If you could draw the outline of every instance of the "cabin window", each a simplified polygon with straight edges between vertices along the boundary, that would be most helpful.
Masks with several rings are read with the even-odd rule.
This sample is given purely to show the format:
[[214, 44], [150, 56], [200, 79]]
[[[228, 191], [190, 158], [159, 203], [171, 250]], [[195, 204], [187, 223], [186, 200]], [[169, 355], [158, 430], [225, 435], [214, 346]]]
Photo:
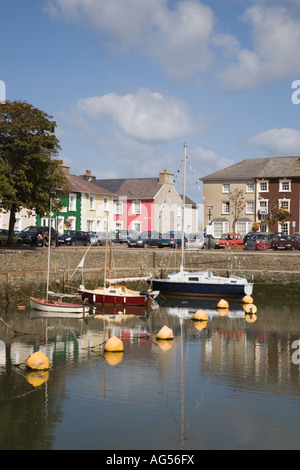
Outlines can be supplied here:
[[197, 277], [189, 277], [188, 280], [191, 281], [199, 281], [199, 278]]

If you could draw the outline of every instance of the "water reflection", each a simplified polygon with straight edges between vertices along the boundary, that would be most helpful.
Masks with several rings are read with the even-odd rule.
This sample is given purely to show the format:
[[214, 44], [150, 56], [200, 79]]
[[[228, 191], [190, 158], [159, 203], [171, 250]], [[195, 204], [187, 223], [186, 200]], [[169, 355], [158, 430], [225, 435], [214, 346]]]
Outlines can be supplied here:
[[[295, 350], [294, 341], [300, 339], [300, 315], [297, 299], [270, 299], [262, 297], [254, 300], [257, 310], [255, 322], [249, 320], [242, 304], [232, 301], [226, 311], [217, 309], [217, 301], [164, 300], [152, 315], [142, 316], [114, 314], [83, 319], [45, 318], [33, 317], [28, 309], [20, 311], [13, 307], [0, 313], [0, 411], [1, 415], [0, 445], [1, 449], [148, 449], [275, 448], [298, 448], [300, 435], [299, 364], [291, 360]], [[24, 366], [26, 359], [37, 350], [42, 350], [50, 360], [50, 370], [45, 373], [29, 371]], [[105, 353], [103, 346], [110, 336], [118, 336], [124, 343], [124, 353]], [[165, 324], [174, 331], [174, 341], [156, 340], [156, 334]], [[199, 308], [207, 312], [207, 321], [193, 321], [193, 315]]]

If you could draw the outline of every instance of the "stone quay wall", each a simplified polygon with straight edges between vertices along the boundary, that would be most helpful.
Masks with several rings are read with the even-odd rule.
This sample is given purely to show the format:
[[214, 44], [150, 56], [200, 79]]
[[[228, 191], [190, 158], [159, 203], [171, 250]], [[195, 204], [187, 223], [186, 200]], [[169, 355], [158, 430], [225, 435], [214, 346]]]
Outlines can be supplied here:
[[[103, 285], [105, 265], [107, 276], [111, 267], [111, 278], [143, 277], [151, 275], [161, 277], [178, 269], [181, 263], [181, 252], [176, 250], [162, 249], [154, 249], [150, 250], [113, 247], [112, 256], [101, 247], [92, 247], [88, 250], [84, 247], [58, 247], [51, 250], [49, 276], [50, 280], [49, 289], [55, 291], [74, 293], [82, 283], [89, 288], [93, 288]], [[241, 275], [245, 275], [259, 285], [291, 284], [296, 293], [300, 294], [300, 251], [288, 252], [228, 250], [185, 251], [185, 268], [189, 270], [210, 269], [216, 274], [227, 275], [232, 272]], [[17, 298], [27, 298], [31, 295], [45, 296], [46, 291], [48, 256], [48, 249], [28, 247], [14, 250], [0, 249], [0, 302], [11, 302]], [[84, 265], [76, 270], [85, 254]], [[145, 280], [143, 285], [129, 287], [146, 288]]]

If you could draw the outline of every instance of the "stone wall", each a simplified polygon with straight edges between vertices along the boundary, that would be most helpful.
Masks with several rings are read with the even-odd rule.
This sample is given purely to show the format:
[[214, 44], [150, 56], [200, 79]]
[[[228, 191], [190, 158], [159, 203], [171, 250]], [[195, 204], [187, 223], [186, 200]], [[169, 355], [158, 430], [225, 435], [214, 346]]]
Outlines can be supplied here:
[[[258, 284], [290, 283], [294, 281], [300, 281], [300, 252], [255, 252], [245, 251], [203, 250], [201, 251], [188, 251], [185, 255], [185, 268], [190, 270], [205, 269], [210, 269], [216, 274], [226, 275], [233, 271], [237, 274], [244, 274]], [[106, 257], [104, 248], [92, 247], [87, 251], [86, 247], [79, 248], [75, 247], [69, 248], [58, 247], [51, 251], [50, 268], [50, 290], [74, 293], [80, 284], [93, 288], [103, 284], [105, 264], [109, 273], [110, 265], [109, 252]], [[48, 255], [48, 250], [40, 248], [36, 249], [29, 249], [0, 250], [0, 301], [9, 302], [19, 296], [28, 297], [32, 295], [45, 296], [47, 275]], [[162, 249], [146, 250], [142, 249], [138, 250], [114, 247], [111, 266], [112, 270], [111, 278], [122, 277], [149, 276], [150, 274], [161, 277], [179, 268], [181, 261], [181, 251]], [[75, 271], [85, 254], [84, 269], [79, 268]]]

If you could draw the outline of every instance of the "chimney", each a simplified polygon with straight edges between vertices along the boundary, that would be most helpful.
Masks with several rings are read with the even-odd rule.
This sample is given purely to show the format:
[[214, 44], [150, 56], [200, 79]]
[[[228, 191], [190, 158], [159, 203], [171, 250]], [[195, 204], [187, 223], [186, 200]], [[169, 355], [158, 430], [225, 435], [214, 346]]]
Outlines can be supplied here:
[[170, 173], [168, 173], [165, 169], [164, 172], [159, 173], [159, 181], [160, 183], [169, 184], [173, 184], [174, 180], [174, 175]]
[[59, 167], [66, 176], [70, 175], [69, 174], [70, 167], [62, 163], [64, 162], [61, 160], [59, 160]]
[[92, 175], [90, 170], [86, 170], [86, 173], [81, 175], [80, 174], [80, 178], [84, 179], [88, 181], [91, 181], [96, 179], [96, 177]]

